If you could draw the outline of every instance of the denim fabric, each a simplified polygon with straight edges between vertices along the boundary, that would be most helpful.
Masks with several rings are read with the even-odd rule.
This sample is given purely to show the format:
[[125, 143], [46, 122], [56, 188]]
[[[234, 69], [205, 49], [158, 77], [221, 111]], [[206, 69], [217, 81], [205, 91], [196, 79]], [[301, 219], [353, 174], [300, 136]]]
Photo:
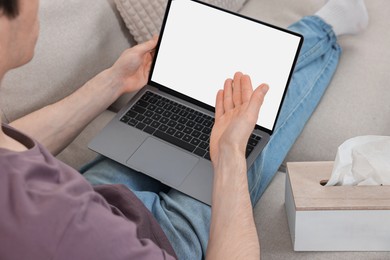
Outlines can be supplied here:
[[254, 206], [267, 187], [294, 143], [302, 131], [305, 125], [320, 101], [332, 78], [338, 64], [341, 53], [341, 49], [337, 42], [336, 37], [331, 27], [318, 17], [314, 16], [304, 18], [290, 26], [289, 29], [303, 35], [304, 41], [282, 108], [273, 134], [268, 144], [248, 172], [249, 186], [252, 203]]
[[[304, 36], [304, 43], [274, 132], [268, 144], [248, 172], [249, 189], [253, 206], [258, 201], [280, 166], [288, 152], [294, 143], [321, 99], [336, 69], [341, 53], [341, 49], [336, 41], [336, 37], [330, 26], [323, 22], [319, 17], [311, 16], [303, 19], [289, 27], [290, 30], [298, 32]], [[155, 180], [103, 157], [99, 156], [96, 160], [82, 168], [82, 174], [94, 185], [100, 184], [119, 183], [124, 184], [133, 191], [136, 195], [154, 215], [170, 241], [179, 259], [204, 259], [208, 243], [211, 212], [210, 207], [175, 190], [171, 189]]]

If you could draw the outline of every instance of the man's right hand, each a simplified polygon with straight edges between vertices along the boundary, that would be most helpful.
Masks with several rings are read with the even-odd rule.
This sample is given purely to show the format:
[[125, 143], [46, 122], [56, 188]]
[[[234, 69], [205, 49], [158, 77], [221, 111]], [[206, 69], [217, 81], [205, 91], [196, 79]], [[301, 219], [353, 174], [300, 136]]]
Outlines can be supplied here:
[[226, 80], [224, 90], [218, 92], [216, 103], [215, 123], [211, 134], [210, 147], [211, 157], [214, 168], [214, 177], [212, 207], [212, 215], [210, 229], [210, 238], [207, 251], [207, 259], [260, 259], [259, 241], [253, 215], [253, 211], [248, 187], [247, 168], [245, 157], [245, 151], [247, 143], [257, 121], [258, 115], [266, 93], [268, 89], [267, 85], [263, 84], [253, 91], [249, 76], [237, 72], [233, 79]]
[[252, 84], [249, 76], [241, 73], [237, 72], [232, 79], [226, 79], [224, 89], [219, 91], [217, 95], [215, 113], [215, 121], [210, 140], [210, 144], [211, 158], [215, 168], [218, 164], [219, 159], [222, 150], [232, 153], [237, 152], [245, 157], [245, 150], [249, 137], [253, 130], [257, 121], [261, 105], [269, 88], [266, 84], [260, 85], [257, 89], [253, 91]]

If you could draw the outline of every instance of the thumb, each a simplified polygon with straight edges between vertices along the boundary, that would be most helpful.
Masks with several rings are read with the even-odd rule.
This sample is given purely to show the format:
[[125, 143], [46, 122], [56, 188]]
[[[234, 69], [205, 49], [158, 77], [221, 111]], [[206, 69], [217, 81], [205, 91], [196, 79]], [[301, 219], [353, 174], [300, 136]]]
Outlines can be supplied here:
[[254, 115], [258, 116], [258, 115], [260, 111], [260, 107], [262, 106], [265, 96], [267, 93], [269, 89], [269, 86], [266, 84], [261, 84], [260, 86], [256, 88], [252, 94], [252, 95], [249, 102], [248, 109], [249, 113]]
[[134, 47], [135, 50], [143, 54], [149, 52], [150, 52], [156, 47], [158, 39], [158, 36], [154, 36], [153, 38], [143, 43], [139, 44]]

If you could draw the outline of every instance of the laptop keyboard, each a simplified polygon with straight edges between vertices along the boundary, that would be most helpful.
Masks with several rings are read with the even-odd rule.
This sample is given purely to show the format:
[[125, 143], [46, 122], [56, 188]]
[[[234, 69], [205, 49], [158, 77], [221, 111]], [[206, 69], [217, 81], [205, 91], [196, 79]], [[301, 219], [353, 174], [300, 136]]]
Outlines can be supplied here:
[[[178, 146], [205, 159], [210, 160], [210, 153], [209, 144], [211, 132], [215, 119], [208, 115], [181, 104], [152, 92], [146, 91], [142, 97], [121, 117], [120, 121], [168, 142]], [[248, 142], [246, 153], [247, 158], [261, 139], [258, 135], [252, 134]]]

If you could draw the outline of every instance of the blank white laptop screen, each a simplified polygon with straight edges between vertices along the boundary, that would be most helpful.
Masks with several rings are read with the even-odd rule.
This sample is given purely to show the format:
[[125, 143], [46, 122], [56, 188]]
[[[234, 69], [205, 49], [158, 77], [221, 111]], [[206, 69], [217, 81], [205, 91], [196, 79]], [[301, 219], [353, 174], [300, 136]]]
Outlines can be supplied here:
[[262, 106], [257, 124], [272, 132], [279, 109], [301, 42], [301, 36], [236, 15], [190, 0], [172, 0], [153, 69], [151, 81], [178, 92], [209, 105], [215, 107], [215, 100], [217, 91], [223, 88], [224, 82], [227, 78], [232, 78], [235, 72], [240, 71], [250, 76], [254, 88], [263, 83], [269, 84], [270, 89]]

